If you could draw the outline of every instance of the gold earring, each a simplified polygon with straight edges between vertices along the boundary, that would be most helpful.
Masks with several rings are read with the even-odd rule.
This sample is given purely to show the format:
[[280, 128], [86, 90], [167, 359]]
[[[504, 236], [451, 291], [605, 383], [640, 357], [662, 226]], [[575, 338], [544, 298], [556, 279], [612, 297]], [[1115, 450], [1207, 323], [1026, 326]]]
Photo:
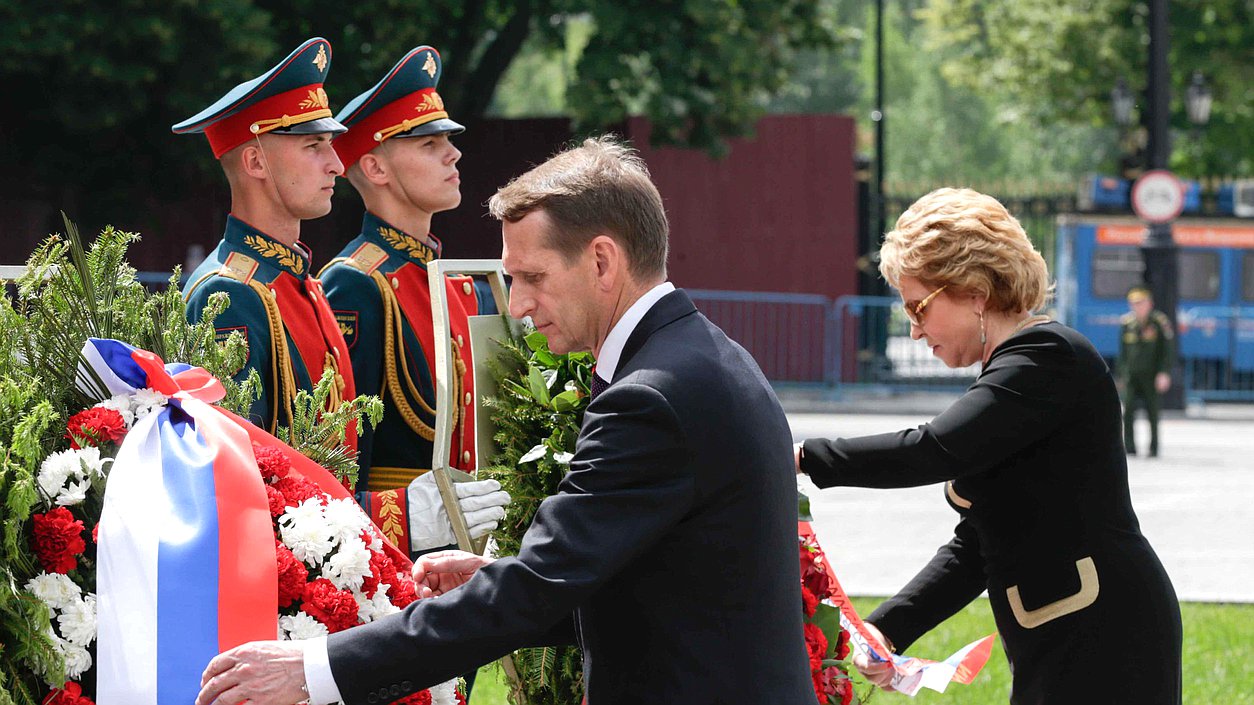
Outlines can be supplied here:
[[978, 314], [980, 321], [980, 342], [982, 346], [986, 344], [987, 340], [985, 321], [983, 316], [982, 311], [976, 313]]

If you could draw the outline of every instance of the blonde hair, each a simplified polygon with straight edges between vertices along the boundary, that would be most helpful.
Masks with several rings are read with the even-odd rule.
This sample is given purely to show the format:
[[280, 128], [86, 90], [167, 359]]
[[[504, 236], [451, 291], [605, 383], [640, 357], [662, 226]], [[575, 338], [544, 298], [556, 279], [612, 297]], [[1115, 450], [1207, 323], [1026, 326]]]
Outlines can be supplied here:
[[1052, 289], [1045, 260], [1034, 247], [1017, 219], [995, 198], [969, 189], [941, 188], [921, 197], [899, 217], [893, 230], [886, 235], [880, 251], [880, 272], [890, 284], [897, 287], [903, 277], [915, 277], [930, 286], [945, 285], [955, 290], [986, 295], [988, 310], [1006, 312], [1032, 312], [1043, 307]]
[[588, 139], [558, 154], [503, 186], [488, 202], [489, 213], [498, 220], [517, 222], [533, 211], [544, 210], [553, 225], [548, 243], [570, 260], [577, 256], [597, 234], [606, 233], [626, 249], [630, 272], [638, 278], [665, 278], [669, 228], [661, 196], [651, 180], [647, 167], [636, 151], [612, 135]]

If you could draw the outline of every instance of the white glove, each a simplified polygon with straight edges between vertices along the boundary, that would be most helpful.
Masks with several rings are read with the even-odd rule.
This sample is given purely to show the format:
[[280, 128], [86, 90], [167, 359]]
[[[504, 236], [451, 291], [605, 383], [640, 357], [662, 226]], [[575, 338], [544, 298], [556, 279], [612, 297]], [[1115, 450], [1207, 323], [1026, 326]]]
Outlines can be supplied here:
[[[411, 550], [416, 552], [456, 544], [456, 538], [433, 474], [428, 472], [413, 480], [407, 488], [411, 545]], [[495, 480], [455, 482], [455, 487], [461, 511], [465, 516], [471, 538], [478, 538], [497, 528], [499, 521], [505, 517], [505, 507], [512, 500], [508, 493], [500, 489], [500, 484]]]

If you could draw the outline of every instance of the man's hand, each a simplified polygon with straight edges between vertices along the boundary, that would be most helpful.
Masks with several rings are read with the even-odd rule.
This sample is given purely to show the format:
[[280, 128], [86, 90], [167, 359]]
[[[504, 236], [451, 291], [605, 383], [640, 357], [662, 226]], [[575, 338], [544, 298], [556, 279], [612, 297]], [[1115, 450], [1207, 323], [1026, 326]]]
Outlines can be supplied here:
[[1165, 372], [1158, 372], [1155, 377], [1155, 387], [1158, 393], [1162, 394], [1167, 392], [1171, 385], [1171, 377], [1169, 373]]
[[420, 557], [414, 562], [413, 575], [419, 594], [423, 598], [442, 595], [467, 582], [479, 568], [491, 563], [493, 559], [460, 550], [449, 550], [430, 553]]
[[[854, 665], [862, 676], [875, 685], [889, 692], [895, 691], [891, 684], [894, 673], [893, 664], [886, 662], [872, 662], [865, 654], [856, 653], [853, 660]], [[866, 622], [865, 625], [868, 631], [883, 645], [891, 649], [891, 644], [873, 623]]]
[[[457, 542], [433, 474], [428, 472], [412, 481], [408, 488], [411, 551], [420, 551], [449, 545]], [[494, 530], [505, 515], [505, 507], [512, 500], [496, 480], [454, 483], [459, 504], [467, 522], [471, 538], [478, 538]]]
[[225, 705], [234, 705], [246, 701], [251, 705], [292, 705], [307, 699], [304, 668], [304, 648], [299, 642], [287, 641], [250, 642], [220, 654], [209, 663], [202, 675], [201, 688], [195, 705], [210, 705], [216, 702]]

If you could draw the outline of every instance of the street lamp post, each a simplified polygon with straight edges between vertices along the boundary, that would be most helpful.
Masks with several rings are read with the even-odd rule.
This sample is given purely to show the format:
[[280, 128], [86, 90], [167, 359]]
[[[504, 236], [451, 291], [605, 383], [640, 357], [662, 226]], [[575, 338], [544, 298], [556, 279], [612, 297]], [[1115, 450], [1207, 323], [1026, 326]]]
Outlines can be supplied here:
[[[1149, 0], [1149, 19], [1150, 31], [1147, 94], [1148, 157], [1147, 170], [1166, 169], [1170, 152], [1169, 119], [1168, 31], [1167, 0]], [[1157, 308], [1168, 316], [1175, 330], [1179, 297], [1178, 278], [1178, 254], [1172, 231], [1172, 225], [1170, 221], [1149, 224], [1148, 232], [1141, 249], [1144, 266], [1144, 278], [1152, 293]], [[1168, 408], [1182, 408], [1181, 385], [1177, 382], [1163, 404]]]

